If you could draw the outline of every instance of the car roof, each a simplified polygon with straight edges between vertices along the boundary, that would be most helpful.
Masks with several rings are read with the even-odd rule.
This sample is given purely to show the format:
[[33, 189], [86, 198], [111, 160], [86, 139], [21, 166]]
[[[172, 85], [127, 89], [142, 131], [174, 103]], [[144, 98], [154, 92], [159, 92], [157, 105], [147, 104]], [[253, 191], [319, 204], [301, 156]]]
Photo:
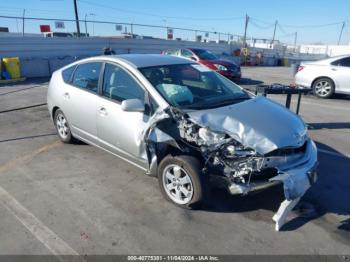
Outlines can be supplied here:
[[113, 58], [117, 60], [122, 60], [127, 63], [134, 67], [139, 68], [157, 66], [165, 65], [186, 64], [191, 64], [195, 63], [186, 59], [182, 58], [173, 56], [158, 54], [121, 54], [123, 55], [119, 55], [103, 56], [112, 60], [113, 60]]

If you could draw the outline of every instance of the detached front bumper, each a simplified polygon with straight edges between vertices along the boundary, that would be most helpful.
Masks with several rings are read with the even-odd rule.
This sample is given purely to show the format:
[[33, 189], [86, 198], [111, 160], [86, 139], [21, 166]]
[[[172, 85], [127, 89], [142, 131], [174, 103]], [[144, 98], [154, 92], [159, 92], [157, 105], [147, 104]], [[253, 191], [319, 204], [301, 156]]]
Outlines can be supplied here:
[[256, 181], [248, 183], [234, 183], [229, 177], [214, 175], [211, 176], [211, 182], [220, 187], [226, 188], [229, 193], [233, 195], [244, 194], [255, 191], [260, 191], [283, 183], [286, 199], [294, 199], [303, 195], [310, 186], [316, 182], [317, 178], [317, 149], [315, 143], [311, 140], [309, 140], [307, 146], [304, 156], [296, 161], [282, 167], [275, 167], [277, 171], [276, 175], [268, 179], [257, 182]]

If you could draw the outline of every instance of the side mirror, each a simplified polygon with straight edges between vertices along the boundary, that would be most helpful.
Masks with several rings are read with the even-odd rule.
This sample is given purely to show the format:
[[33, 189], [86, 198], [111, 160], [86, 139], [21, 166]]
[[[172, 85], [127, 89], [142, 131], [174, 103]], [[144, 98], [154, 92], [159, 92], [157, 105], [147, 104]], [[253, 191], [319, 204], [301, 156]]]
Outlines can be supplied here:
[[197, 58], [193, 56], [191, 56], [190, 59], [194, 61], [197, 61]]
[[144, 112], [145, 108], [145, 105], [143, 101], [139, 99], [129, 99], [122, 101], [121, 106], [121, 107], [123, 111], [132, 112]]

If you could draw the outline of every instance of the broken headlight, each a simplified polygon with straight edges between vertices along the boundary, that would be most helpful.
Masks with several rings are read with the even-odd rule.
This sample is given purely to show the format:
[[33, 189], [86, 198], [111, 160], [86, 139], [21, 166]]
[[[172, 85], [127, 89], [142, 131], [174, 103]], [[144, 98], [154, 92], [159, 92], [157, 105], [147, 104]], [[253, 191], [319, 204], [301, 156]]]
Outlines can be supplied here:
[[200, 128], [198, 132], [199, 137], [204, 143], [205, 144], [209, 146], [212, 145], [217, 144], [223, 141], [227, 136], [226, 134], [214, 132], [210, 130], [207, 128]]
[[228, 159], [240, 157], [247, 157], [256, 155], [256, 154], [255, 150], [248, 148], [245, 147], [239, 143], [235, 141], [235, 143], [233, 144], [227, 145], [223, 150], [223, 156]]

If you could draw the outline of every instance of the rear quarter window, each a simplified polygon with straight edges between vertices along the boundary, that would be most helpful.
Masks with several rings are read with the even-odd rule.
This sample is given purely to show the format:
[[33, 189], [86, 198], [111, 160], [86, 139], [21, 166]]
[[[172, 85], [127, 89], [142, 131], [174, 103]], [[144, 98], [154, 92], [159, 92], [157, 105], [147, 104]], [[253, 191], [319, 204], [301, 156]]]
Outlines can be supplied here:
[[62, 71], [62, 77], [64, 81], [64, 82], [69, 83], [71, 82], [71, 78], [73, 71], [74, 73], [75, 66], [71, 66], [73, 67], [70, 67]]
[[330, 64], [336, 66], [350, 67], [350, 57], [346, 57], [348, 58], [343, 58], [335, 61]]

